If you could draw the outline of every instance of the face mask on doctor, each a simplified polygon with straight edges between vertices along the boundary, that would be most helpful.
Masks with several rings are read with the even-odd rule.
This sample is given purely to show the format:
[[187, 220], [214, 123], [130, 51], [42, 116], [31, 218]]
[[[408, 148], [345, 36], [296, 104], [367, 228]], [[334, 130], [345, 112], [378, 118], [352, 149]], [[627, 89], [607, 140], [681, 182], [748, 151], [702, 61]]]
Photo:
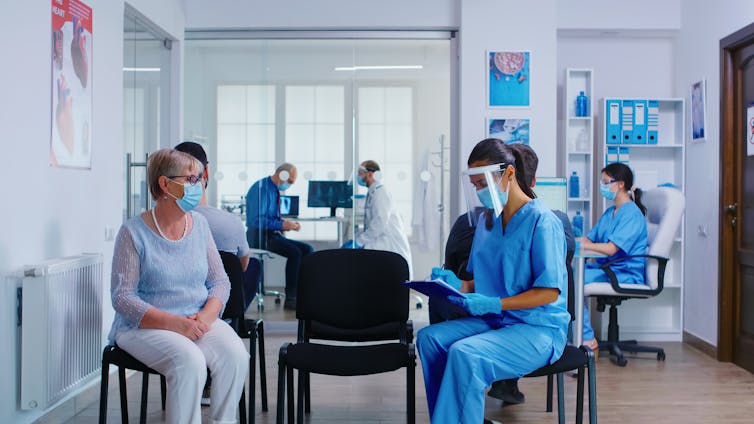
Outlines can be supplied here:
[[508, 164], [504, 163], [487, 165], [470, 168], [464, 172], [464, 178], [468, 178], [471, 182], [471, 185], [466, 184], [463, 186], [469, 188], [464, 190], [465, 192], [469, 208], [471, 211], [477, 200], [485, 208], [493, 210], [496, 216], [501, 213], [508, 199], [508, 186], [504, 189], [500, 187], [502, 177]]
[[[484, 187], [484, 188], [477, 190], [477, 195], [480, 201], [484, 207], [490, 209], [494, 209], [494, 203], [490, 191], [489, 187]], [[497, 193], [501, 208], [503, 208], [507, 202], [508, 196], [508, 191], [502, 192], [498, 190], [494, 190]]]

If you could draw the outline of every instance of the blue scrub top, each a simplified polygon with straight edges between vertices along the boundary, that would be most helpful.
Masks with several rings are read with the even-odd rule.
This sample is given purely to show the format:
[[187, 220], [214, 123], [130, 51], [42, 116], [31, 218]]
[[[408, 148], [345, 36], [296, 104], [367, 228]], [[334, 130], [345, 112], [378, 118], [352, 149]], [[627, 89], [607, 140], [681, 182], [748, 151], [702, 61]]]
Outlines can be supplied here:
[[[619, 249], [614, 255], [596, 260], [596, 264], [586, 264], [590, 268], [596, 268], [607, 262], [630, 255], [646, 254], [647, 244], [647, 227], [645, 218], [638, 206], [632, 201], [624, 204], [616, 210], [615, 206], [609, 207], [586, 237], [595, 243], [602, 243], [613, 242]], [[611, 268], [615, 273], [620, 283], [645, 284], [645, 258], [633, 258], [613, 264]], [[593, 273], [586, 273], [586, 282], [603, 281], [608, 281], [602, 278], [602, 272], [598, 280], [590, 281], [589, 276], [596, 278]]]
[[522, 323], [560, 329], [565, 334], [570, 318], [567, 308], [567, 271], [565, 267], [566, 244], [563, 226], [559, 219], [538, 199], [534, 199], [523, 206], [517, 211], [503, 231], [501, 215], [496, 218], [492, 229], [487, 229], [483, 221], [479, 222], [475, 233], [467, 270], [474, 275], [475, 292], [488, 296], [509, 297], [526, 291], [534, 287], [555, 288], [559, 290], [559, 296], [555, 302], [526, 310], [504, 310], [501, 318], [503, 325]]

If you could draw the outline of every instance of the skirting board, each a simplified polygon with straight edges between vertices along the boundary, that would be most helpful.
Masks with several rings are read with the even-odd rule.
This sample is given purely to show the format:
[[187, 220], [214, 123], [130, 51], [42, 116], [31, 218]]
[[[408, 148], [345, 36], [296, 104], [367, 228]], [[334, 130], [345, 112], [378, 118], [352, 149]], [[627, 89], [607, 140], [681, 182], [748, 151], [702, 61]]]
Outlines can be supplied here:
[[712, 345], [705, 341], [685, 331], [683, 333], [683, 342], [697, 349], [706, 354], [714, 359], [718, 359], [718, 354], [717, 347]]

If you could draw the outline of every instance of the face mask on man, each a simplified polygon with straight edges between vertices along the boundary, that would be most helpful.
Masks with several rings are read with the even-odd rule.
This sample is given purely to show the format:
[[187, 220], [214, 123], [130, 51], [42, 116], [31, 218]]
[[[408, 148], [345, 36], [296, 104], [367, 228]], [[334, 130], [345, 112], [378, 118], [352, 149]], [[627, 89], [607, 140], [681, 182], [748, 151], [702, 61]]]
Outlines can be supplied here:
[[284, 181], [277, 185], [278, 190], [283, 191], [285, 191], [290, 188], [291, 184], [286, 181]]
[[358, 175], [356, 180], [358, 185], [364, 187], [368, 186], [366, 182], [361, 175]]
[[[169, 192], [166, 193], [174, 198], [180, 209], [186, 212], [193, 210], [201, 201], [203, 191], [199, 181], [195, 185], [188, 182], [183, 184], [184, 192], [183, 196], [180, 199]], [[172, 180], [171, 180], [170, 181], [176, 184], [181, 184]]]

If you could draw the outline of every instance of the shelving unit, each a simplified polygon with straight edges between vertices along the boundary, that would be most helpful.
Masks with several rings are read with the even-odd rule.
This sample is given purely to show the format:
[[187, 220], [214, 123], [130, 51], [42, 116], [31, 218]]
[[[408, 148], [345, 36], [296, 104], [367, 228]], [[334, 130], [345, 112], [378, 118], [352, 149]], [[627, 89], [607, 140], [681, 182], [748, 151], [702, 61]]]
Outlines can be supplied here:
[[[629, 150], [617, 153], [617, 161], [626, 161], [633, 171], [635, 179], [635, 186], [645, 190], [669, 183], [685, 193], [685, 100], [680, 98], [650, 99], [658, 102], [657, 144], [607, 144], [608, 136], [607, 114], [608, 102], [612, 100], [626, 101], [635, 101], [640, 99], [610, 97], [602, 100], [603, 122], [602, 132], [603, 138], [599, 144], [598, 170], [607, 164], [607, 153], [608, 147], [614, 146]], [[683, 291], [684, 281], [685, 219], [684, 215], [673, 246], [665, 275], [665, 285], [662, 293], [654, 298], [628, 301], [622, 304], [620, 308], [621, 338], [651, 341], [681, 341], [683, 333]], [[598, 204], [602, 205], [601, 212], [608, 208], [608, 203], [603, 199]], [[607, 320], [602, 319], [602, 334], [606, 334]]]
[[[564, 171], [568, 184], [568, 207], [566, 212], [572, 221], [576, 211], [580, 211], [584, 218], [584, 232], [591, 228], [593, 221], [592, 195], [593, 169], [594, 124], [592, 95], [593, 91], [593, 73], [592, 69], [574, 68], [567, 68], [565, 78], [564, 105], [565, 121], [565, 140]], [[587, 117], [576, 116], [576, 98], [582, 90], [588, 98]], [[571, 197], [570, 177], [573, 171], [577, 172], [580, 182], [580, 193], [578, 197]]]

